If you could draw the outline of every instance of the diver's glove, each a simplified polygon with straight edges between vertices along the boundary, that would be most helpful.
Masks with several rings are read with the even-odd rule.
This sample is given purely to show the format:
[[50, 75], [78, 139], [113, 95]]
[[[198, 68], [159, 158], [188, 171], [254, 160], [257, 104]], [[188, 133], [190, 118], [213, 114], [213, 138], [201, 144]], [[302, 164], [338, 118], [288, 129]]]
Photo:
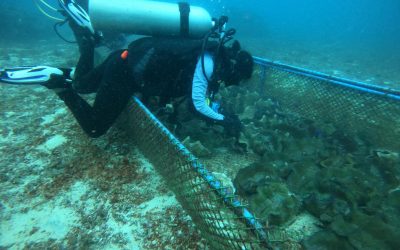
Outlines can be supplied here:
[[237, 138], [239, 138], [241, 130], [242, 130], [243, 126], [237, 115], [233, 114], [222, 114], [224, 115], [224, 119], [223, 120], [219, 122], [224, 128], [227, 135], [230, 136]]

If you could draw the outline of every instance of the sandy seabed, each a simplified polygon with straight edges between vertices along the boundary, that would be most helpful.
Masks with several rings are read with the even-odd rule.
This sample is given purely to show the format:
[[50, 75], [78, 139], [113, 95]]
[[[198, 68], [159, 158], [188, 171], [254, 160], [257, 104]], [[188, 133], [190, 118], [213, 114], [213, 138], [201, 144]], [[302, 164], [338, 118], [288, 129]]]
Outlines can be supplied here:
[[[105, 135], [97, 139], [91, 139], [84, 134], [72, 115], [54, 93], [41, 86], [17, 86], [0, 84], [0, 235], [0, 249], [42, 249], [46, 248], [89, 249], [202, 249], [207, 248], [207, 244], [162, 179], [121, 128], [115, 126]], [[39, 41], [35, 44], [17, 45], [1, 45], [0, 50], [0, 67], [6, 67], [28, 65], [46, 65], [60, 67], [69, 67], [76, 64], [78, 53], [75, 45], [68, 45], [62, 42]], [[206, 165], [215, 165], [215, 172], [223, 172], [231, 177], [235, 176], [234, 171], [253, 159], [223, 154], [205, 161]], [[316, 59], [306, 65], [315, 70], [322, 65]], [[288, 53], [289, 59], [282, 58], [289, 63], [297, 57]], [[224, 169], [223, 165], [229, 165], [232, 169]], [[298, 223], [303, 220], [306, 216], [299, 218]], [[342, 72], [336, 72], [340, 77]]]
[[[84, 134], [72, 115], [54, 93], [41, 86], [17, 86], [1, 84], [0, 89], [0, 223], [0, 249], [49, 249], [192, 249], [205, 248], [205, 242], [196, 230], [190, 218], [184, 211], [150, 163], [141, 154], [120, 128], [114, 127], [103, 137], [96, 139], [91, 139]], [[67, 66], [76, 62], [77, 51], [73, 45], [51, 44], [41, 41], [33, 49], [9, 47], [6, 54], [1, 53], [0, 65], [5, 67], [27, 65]]]

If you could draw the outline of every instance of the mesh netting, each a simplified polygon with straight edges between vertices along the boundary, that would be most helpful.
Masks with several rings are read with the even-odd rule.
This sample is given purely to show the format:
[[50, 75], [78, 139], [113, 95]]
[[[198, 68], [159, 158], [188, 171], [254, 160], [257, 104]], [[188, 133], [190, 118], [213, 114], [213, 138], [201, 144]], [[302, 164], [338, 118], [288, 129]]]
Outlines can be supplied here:
[[[233, 193], [219, 182], [138, 100], [134, 99], [129, 109], [127, 118], [133, 137], [139, 148], [160, 173], [183, 207], [191, 217], [204, 238], [208, 241], [211, 249], [259, 249], [271, 247], [274, 242], [287, 242], [288, 238], [284, 230], [266, 230], [261, 224]], [[357, 88], [332, 83], [331, 79], [308, 74], [291, 72], [284, 68], [263, 64], [258, 72], [261, 78], [260, 85], [252, 85], [260, 93], [279, 102], [280, 106], [288, 113], [295, 113], [310, 120], [333, 124], [337, 128], [343, 131], [349, 136], [356, 136], [362, 138], [376, 148], [382, 148], [400, 151], [400, 108], [398, 94], [393, 99], [384, 94], [375, 94], [371, 91], [362, 91]]]
[[294, 73], [281, 68], [269, 65], [261, 66], [262, 81], [258, 87], [264, 95], [278, 101], [281, 107], [287, 112], [295, 113], [307, 119], [333, 124], [337, 128], [351, 136], [359, 137], [368, 142], [375, 148], [380, 148], [392, 150], [396, 152], [400, 151], [400, 110], [400, 100], [395, 98], [389, 98], [389, 94], [375, 94], [374, 91], [364, 91], [359, 89], [332, 83], [329, 78], [324, 79], [310, 75], [298, 73]]
[[175, 194], [179, 202], [192, 219], [212, 249], [262, 249], [267, 247], [267, 239], [269, 235], [265, 233], [264, 229], [258, 221], [229, 189], [225, 187], [178, 141], [136, 98], [132, 103], [128, 112], [129, 126], [133, 137], [139, 148], [164, 178], [168, 186]]

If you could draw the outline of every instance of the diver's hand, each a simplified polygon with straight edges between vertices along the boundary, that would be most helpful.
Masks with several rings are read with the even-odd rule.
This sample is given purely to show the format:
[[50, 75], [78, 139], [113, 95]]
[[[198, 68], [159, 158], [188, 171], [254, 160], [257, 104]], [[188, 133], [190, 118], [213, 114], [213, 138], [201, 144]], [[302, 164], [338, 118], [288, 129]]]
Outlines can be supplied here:
[[228, 136], [233, 136], [231, 137], [239, 138], [241, 130], [242, 130], [243, 126], [237, 115], [231, 114], [224, 114], [224, 119], [219, 123], [225, 128], [225, 132], [226, 132]]

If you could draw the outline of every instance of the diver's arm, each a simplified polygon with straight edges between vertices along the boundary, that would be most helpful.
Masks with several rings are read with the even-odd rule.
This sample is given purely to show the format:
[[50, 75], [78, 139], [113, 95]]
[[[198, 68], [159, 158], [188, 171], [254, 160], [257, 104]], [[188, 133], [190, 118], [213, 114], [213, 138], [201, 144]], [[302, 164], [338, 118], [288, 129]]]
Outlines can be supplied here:
[[[206, 97], [207, 92], [208, 84], [206, 77], [204, 75], [202, 67], [201, 56], [197, 63], [196, 68], [194, 74], [192, 85], [192, 99], [195, 109], [202, 114], [209, 118], [216, 120], [223, 120], [224, 116], [216, 112], [211, 108], [207, 104], [206, 100], [207, 96]], [[204, 54], [204, 65], [206, 74], [208, 79], [210, 79], [213, 73], [214, 63], [211, 54]]]

